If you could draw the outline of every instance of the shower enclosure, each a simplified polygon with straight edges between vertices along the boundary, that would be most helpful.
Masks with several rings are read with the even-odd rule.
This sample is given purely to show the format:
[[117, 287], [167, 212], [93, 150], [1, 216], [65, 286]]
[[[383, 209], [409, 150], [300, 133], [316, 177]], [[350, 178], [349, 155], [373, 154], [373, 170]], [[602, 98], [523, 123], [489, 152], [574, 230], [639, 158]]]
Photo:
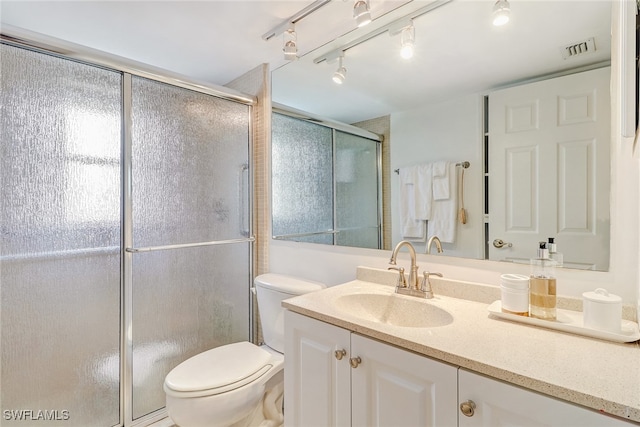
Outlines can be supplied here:
[[14, 42], [4, 37], [1, 48], [1, 154], [0, 342], [2, 426], [58, 425], [84, 427], [146, 424], [163, 415], [165, 397], [162, 387], [165, 375], [184, 359], [215, 346], [250, 339], [250, 295], [252, 246], [249, 186], [250, 124], [251, 98], [140, 71], [115, 65], [101, 56], [94, 62], [53, 54], [41, 43]]

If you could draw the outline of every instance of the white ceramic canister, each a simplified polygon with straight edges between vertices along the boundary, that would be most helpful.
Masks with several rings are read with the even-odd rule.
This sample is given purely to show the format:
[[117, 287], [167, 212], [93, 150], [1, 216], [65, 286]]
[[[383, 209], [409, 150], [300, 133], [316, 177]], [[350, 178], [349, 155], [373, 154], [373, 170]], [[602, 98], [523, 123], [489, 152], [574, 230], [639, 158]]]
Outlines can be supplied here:
[[528, 316], [529, 310], [529, 277], [527, 276], [516, 274], [501, 274], [501, 301], [502, 311], [507, 313]]
[[583, 314], [584, 326], [588, 328], [603, 330], [615, 333], [619, 333], [621, 329], [622, 313], [622, 308], [621, 297], [613, 294], [609, 294], [604, 288], [599, 288], [593, 291], [583, 293]]

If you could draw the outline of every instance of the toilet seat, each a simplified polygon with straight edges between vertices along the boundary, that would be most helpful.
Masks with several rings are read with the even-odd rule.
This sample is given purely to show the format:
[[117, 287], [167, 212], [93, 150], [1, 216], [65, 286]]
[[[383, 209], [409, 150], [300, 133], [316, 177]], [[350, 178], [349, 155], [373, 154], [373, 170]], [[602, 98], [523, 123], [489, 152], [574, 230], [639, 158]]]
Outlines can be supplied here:
[[164, 383], [164, 389], [167, 394], [176, 397], [184, 398], [217, 395], [237, 389], [257, 380], [273, 368], [272, 355], [267, 351], [249, 342], [240, 342], [215, 348], [199, 354], [183, 362], [174, 368], [167, 376]]

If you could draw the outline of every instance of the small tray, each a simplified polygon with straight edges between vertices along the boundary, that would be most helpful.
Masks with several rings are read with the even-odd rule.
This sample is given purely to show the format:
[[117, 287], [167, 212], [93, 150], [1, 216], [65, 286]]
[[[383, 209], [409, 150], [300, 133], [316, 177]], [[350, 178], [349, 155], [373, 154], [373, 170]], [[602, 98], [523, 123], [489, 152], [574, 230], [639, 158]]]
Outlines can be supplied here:
[[502, 312], [501, 305], [501, 301], [497, 300], [490, 304], [488, 308], [489, 313], [493, 316], [518, 322], [572, 333], [620, 343], [633, 342], [640, 339], [640, 332], [638, 323], [626, 320], [621, 320], [621, 329], [620, 333], [616, 333], [588, 328], [583, 325], [583, 313], [569, 310], [557, 309], [557, 320], [545, 320]]

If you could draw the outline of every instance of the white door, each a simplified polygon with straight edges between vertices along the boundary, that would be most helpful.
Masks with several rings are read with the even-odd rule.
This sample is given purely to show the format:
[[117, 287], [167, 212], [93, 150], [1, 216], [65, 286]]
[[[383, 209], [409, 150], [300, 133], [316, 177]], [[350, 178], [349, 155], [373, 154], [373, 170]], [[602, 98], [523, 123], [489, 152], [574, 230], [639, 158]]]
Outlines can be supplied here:
[[[609, 91], [610, 67], [598, 69], [492, 92], [489, 98], [489, 259], [496, 260], [527, 261], [535, 255], [538, 242], [554, 237], [567, 267], [590, 269], [607, 270], [609, 262], [609, 226], [610, 102]], [[496, 248], [492, 242], [497, 239], [513, 245]]]
[[409, 426], [435, 426], [442, 427], [457, 425], [457, 369], [449, 365], [354, 334], [351, 335], [352, 358], [360, 357], [361, 362], [352, 371], [352, 425], [356, 427]]
[[[459, 369], [459, 402], [461, 406], [459, 418], [459, 427], [505, 427], [509, 426], [530, 427], [629, 427], [635, 424], [605, 415], [592, 410], [588, 409], [482, 376], [468, 371]], [[463, 414], [462, 409], [464, 404], [467, 415]], [[475, 407], [469, 413], [472, 402]]]
[[311, 427], [350, 426], [351, 420], [349, 346], [351, 332], [292, 312], [285, 311], [285, 404], [285, 426]]

